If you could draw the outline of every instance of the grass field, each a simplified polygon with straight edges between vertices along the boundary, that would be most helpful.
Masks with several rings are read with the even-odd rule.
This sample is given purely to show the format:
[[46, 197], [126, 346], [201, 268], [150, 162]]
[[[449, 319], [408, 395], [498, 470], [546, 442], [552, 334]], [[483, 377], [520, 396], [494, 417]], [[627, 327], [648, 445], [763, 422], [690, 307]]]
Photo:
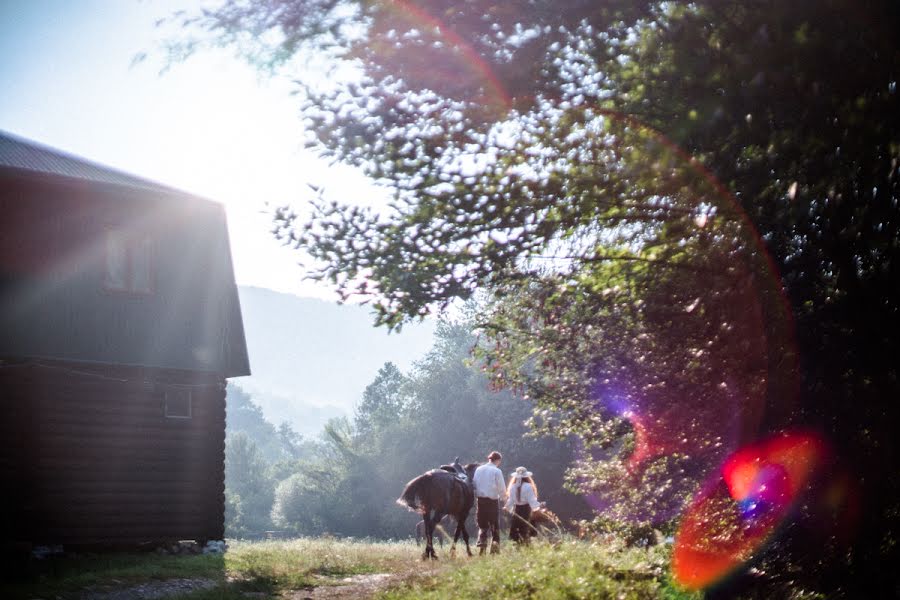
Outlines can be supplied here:
[[248, 593], [256, 597], [277, 597], [285, 592], [339, 584], [343, 578], [355, 575], [375, 573], [401, 573], [411, 565], [419, 565], [420, 550], [411, 542], [381, 542], [312, 538], [286, 541], [258, 542], [229, 542], [229, 551], [224, 555], [161, 556], [152, 553], [97, 555], [57, 558], [33, 562], [34, 572], [22, 582], [0, 584], [0, 598], [75, 598], [110, 595], [114, 591], [148, 583], [179, 579], [186, 580], [201, 580], [213, 584], [213, 588], [169, 597], [178, 598], [246, 598]]
[[[419, 549], [411, 542], [382, 542], [315, 538], [266, 542], [232, 542], [226, 555], [160, 556], [153, 554], [127, 554], [55, 559], [41, 562], [38, 573], [29, 581], [0, 587], [2, 598], [111, 598], [140, 597], [138, 586], [155, 586], [154, 591], [168, 593], [167, 598], [197, 600], [218, 599], [334, 597], [400, 599], [425, 598], [660, 598], [671, 599], [696, 597], [679, 592], [668, 580], [668, 550], [664, 547], [645, 549], [626, 548], [615, 544], [602, 545], [567, 539], [554, 546], [542, 542], [520, 551], [507, 544], [499, 556], [452, 558], [444, 551], [439, 561], [421, 562]], [[202, 588], [185, 592], [166, 584], [178, 580], [203, 584]]]
[[669, 550], [663, 546], [648, 549], [628, 548], [615, 544], [601, 545], [575, 540], [567, 540], [555, 545], [537, 543], [528, 548], [518, 549], [507, 544], [506, 550], [500, 555], [452, 561], [459, 566], [407, 580], [379, 595], [386, 600], [473, 598], [482, 599], [563, 599], [586, 598], [645, 599], [686, 599], [703, 597], [681, 592], [670, 582], [668, 572]]

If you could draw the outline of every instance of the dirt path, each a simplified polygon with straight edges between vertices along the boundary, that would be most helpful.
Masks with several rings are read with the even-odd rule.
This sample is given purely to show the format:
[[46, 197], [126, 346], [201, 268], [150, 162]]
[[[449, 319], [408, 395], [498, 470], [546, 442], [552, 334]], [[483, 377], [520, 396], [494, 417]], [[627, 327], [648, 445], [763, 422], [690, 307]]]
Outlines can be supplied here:
[[[115, 589], [114, 584], [88, 588], [76, 596], [80, 600], [154, 600], [191, 592], [202, 589], [210, 589], [219, 584], [211, 580], [201, 579], [169, 579], [171, 580], [149, 582]], [[307, 590], [296, 590], [288, 592], [283, 596], [292, 600], [355, 599], [371, 598], [376, 593], [410, 576], [403, 573], [377, 573], [351, 576]], [[249, 592], [244, 594], [248, 599], [269, 597], [267, 593]]]
[[290, 593], [287, 597], [293, 600], [318, 600], [325, 599], [360, 600], [373, 597], [375, 594], [407, 580], [427, 575], [439, 570], [439, 565], [432, 566], [423, 562], [420, 568], [391, 573], [364, 574], [347, 577], [337, 581], [331, 581], [328, 585], [324, 585], [307, 590], [299, 590]]
[[[321, 577], [321, 585], [307, 589], [281, 592], [278, 596], [292, 600], [358, 600], [372, 598], [375, 594], [404, 581], [432, 574], [441, 568], [440, 564], [420, 563], [417, 567], [394, 572], [355, 575], [339, 579]], [[156, 600], [204, 589], [211, 589], [222, 584], [209, 579], [197, 578], [183, 578], [148, 582], [122, 587], [124, 583], [113, 580], [106, 584], [87, 588], [73, 595], [66, 595], [63, 597], [81, 600]], [[270, 598], [266, 592], [246, 592], [242, 595], [250, 600], [256, 598]]]
[[115, 588], [115, 579], [108, 585], [87, 588], [77, 595], [78, 600], [151, 600], [169, 597], [178, 594], [183, 594], [202, 589], [211, 589], [218, 584], [213, 580], [197, 578], [198, 579], [171, 579], [160, 581], [153, 581], [122, 588]]
[[379, 573], [375, 574], [356, 575], [342, 579], [339, 585], [325, 585], [311, 589], [292, 592], [290, 596], [291, 600], [349, 599], [371, 598], [376, 592], [385, 589], [394, 582], [399, 581], [401, 577], [397, 574], [389, 573]]

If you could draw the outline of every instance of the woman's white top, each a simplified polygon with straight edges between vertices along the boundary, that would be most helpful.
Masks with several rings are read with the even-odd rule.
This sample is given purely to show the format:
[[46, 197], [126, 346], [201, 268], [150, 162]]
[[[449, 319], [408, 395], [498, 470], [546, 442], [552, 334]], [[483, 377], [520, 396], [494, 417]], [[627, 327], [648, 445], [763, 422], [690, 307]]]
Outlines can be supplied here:
[[520, 498], [516, 498], [518, 494], [519, 482], [513, 484], [509, 491], [509, 496], [506, 503], [506, 510], [511, 511], [515, 505], [522, 505], [529, 504], [533, 511], [540, 507], [533, 485], [527, 482], [521, 484], [521, 491]]

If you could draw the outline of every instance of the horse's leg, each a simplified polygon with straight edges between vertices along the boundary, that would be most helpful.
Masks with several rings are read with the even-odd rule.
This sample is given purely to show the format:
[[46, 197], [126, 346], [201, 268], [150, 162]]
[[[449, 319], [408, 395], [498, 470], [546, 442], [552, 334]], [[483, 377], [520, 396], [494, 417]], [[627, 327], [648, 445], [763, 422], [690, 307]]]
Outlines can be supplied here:
[[[445, 515], [436, 511], [435, 512], [432, 517], [431, 524], [432, 522], [432, 535], [436, 527], [440, 527], [440, 523]], [[432, 543], [431, 547], [431, 551], [430, 555], [433, 560], [437, 560], [437, 556], [435, 552]], [[438, 536], [441, 536], [440, 531], [438, 531]]]
[[466, 525], [466, 521], [468, 518], [468, 513], [461, 519], [462, 529], [462, 533], [464, 541], [466, 545], [467, 556], [473, 556], [470, 547], [470, 537], [468, 533]]
[[433, 544], [433, 531], [434, 525], [431, 516], [431, 510], [426, 510], [423, 514], [423, 521], [425, 525], [425, 540], [426, 546], [421, 560], [426, 560], [434, 555]]
[[[456, 514], [455, 519], [457, 523], [455, 528], [453, 542], [451, 548], [451, 552], [454, 557], [455, 555], [456, 544], [459, 539], [460, 535], [464, 530], [464, 520], [460, 520], [460, 516]], [[468, 548], [468, 542], [466, 538], [467, 551], [470, 556], [471, 552]]]
[[471, 557], [473, 554], [470, 547], [470, 537], [468, 533], [467, 528], [465, 524], [465, 518], [462, 523], [462, 532], [464, 543], [465, 541], [467, 555]]
[[[458, 523], [454, 529], [454, 533], [450, 549], [451, 556], [456, 557], [456, 544], [458, 540], [459, 536], [459, 528]], [[457, 517], [451, 517], [455, 519]]]

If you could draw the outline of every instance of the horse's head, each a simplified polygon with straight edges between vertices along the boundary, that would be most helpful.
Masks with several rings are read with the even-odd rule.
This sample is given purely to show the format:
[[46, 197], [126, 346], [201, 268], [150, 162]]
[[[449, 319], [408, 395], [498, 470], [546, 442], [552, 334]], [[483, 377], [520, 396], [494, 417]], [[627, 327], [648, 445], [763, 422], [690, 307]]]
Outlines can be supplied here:
[[480, 463], [469, 463], [463, 468], [467, 476], [470, 487], [474, 487], [474, 473], [476, 469], [480, 466]]

